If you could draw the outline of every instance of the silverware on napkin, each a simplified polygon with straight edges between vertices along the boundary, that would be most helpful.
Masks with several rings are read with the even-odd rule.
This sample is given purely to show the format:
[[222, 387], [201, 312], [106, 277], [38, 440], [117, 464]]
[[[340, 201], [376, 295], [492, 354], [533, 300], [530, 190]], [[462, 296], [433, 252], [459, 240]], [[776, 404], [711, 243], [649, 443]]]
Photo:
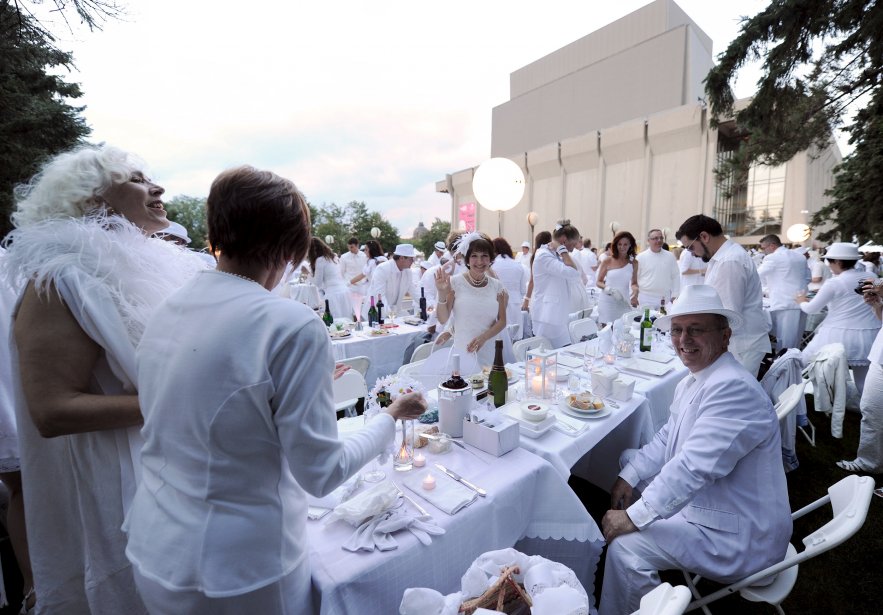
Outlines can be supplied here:
[[435, 466], [440, 470], [450, 477], [476, 492], [480, 497], [484, 497], [487, 495], [487, 491], [477, 486], [463, 478], [460, 475], [440, 464], [436, 463]]

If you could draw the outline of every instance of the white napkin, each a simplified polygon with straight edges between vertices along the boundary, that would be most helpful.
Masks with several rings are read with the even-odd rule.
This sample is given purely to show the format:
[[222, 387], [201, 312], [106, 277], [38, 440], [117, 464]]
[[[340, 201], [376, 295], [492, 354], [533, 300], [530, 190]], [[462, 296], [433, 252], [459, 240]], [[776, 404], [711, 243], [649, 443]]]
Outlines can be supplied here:
[[[361, 474], [357, 474], [346, 481], [344, 483], [322, 498], [318, 498], [313, 496], [308, 496], [309, 504], [317, 506], [332, 509], [338, 505], [350, 499], [354, 493], [363, 483]], [[356, 417], [361, 421], [363, 417]]]
[[[562, 412], [556, 412], [555, 415], [556, 419], [556, 423], [553, 427], [557, 430], [569, 436], [575, 437], [589, 428], [588, 422], [568, 417]], [[565, 427], [559, 426], [559, 422], [573, 428], [572, 430]]]
[[427, 545], [432, 543], [432, 536], [445, 534], [445, 530], [431, 522], [400, 509], [384, 512], [364, 522], [341, 547], [351, 552], [364, 551], [371, 552], [375, 550], [385, 551], [397, 548], [398, 544], [392, 534], [403, 529], [409, 530], [422, 544]]
[[455, 514], [472, 503], [477, 499], [477, 493], [451, 478], [439, 470], [428, 470], [436, 479], [436, 487], [432, 490], [426, 490], [422, 488], [422, 481], [427, 472], [413, 473], [403, 478], [402, 482], [415, 493], [441, 510], [451, 515]]
[[326, 524], [339, 520], [343, 520], [355, 526], [361, 525], [367, 519], [371, 518], [388, 509], [399, 497], [397, 488], [391, 481], [385, 480], [380, 482], [352, 498], [337, 505], [327, 519]]

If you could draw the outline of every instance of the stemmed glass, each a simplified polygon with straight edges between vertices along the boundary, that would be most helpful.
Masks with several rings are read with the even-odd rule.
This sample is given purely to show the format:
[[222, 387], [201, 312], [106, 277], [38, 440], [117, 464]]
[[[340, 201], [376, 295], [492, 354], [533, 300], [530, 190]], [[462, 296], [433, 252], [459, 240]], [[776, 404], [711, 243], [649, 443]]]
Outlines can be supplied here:
[[[361, 473], [361, 479], [368, 483], [376, 483], [381, 481], [386, 477], [386, 473], [380, 468], [380, 464], [384, 462], [388, 453], [385, 451], [379, 454], [371, 463], [370, 469]], [[369, 417], [367, 413], [363, 415], [365, 423], [369, 422]]]

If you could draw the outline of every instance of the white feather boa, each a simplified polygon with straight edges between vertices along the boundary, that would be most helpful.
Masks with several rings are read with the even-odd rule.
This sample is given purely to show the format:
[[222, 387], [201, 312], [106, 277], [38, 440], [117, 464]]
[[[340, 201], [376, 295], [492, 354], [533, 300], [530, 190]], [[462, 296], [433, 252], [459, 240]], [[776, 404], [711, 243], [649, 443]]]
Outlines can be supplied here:
[[75, 274], [82, 285], [82, 292], [88, 294], [99, 286], [110, 295], [124, 323], [133, 346], [138, 343], [148, 320], [156, 306], [198, 271], [205, 268], [203, 261], [191, 251], [162, 240], [145, 237], [140, 229], [121, 217], [100, 215], [81, 218], [54, 219], [17, 229], [8, 236], [8, 255], [3, 261], [3, 273], [13, 288], [22, 288], [27, 281], [34, 280], [37, 293], [45, 293], [64, 276]]

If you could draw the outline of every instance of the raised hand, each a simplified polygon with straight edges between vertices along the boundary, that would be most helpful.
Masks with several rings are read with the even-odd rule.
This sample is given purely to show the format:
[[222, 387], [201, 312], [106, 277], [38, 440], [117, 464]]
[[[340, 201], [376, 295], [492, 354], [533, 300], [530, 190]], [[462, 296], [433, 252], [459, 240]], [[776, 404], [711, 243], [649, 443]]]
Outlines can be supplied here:
[[446, 299], [451, 289], [451, 275], [443, 267], [439, 267], [435, 274], [435, 282], [438, 293], [440, 299]]

